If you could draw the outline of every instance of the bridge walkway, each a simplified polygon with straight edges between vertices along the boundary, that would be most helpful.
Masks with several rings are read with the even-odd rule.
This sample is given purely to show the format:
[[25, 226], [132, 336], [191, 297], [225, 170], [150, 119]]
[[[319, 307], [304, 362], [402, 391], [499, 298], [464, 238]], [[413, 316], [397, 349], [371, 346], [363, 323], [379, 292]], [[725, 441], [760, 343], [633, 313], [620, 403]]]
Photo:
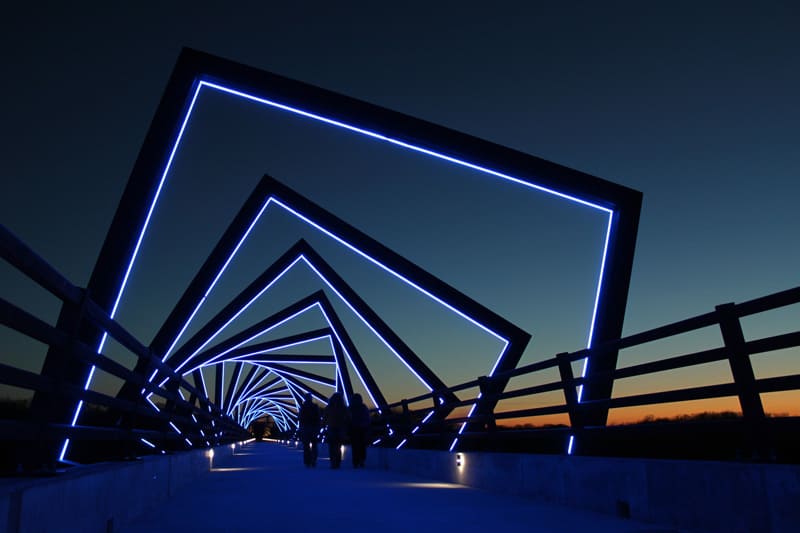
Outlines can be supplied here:
[[238, 448], [233, 456], [211, 460], [213, 469], [196, 483], [180, 491], [164, 504], [124, 527], [115, 527], [115, 531], [134, 532], [249, 532], [262, 530], [309, 532], [323, 530], [349, 532], [440, 532], [453, 531], [461, 533], [567, 532], [622, 533], [667, 532], [640, 522], [513, 497], [448, 483], [442, 483], [379, 469], [353, 469], [345, 457], [341, 470], [331, 470], [327, 460], [321, 457], [318, 466], [312, 469], [304, 467], [300, 450], [269, 442], [252, 442]]

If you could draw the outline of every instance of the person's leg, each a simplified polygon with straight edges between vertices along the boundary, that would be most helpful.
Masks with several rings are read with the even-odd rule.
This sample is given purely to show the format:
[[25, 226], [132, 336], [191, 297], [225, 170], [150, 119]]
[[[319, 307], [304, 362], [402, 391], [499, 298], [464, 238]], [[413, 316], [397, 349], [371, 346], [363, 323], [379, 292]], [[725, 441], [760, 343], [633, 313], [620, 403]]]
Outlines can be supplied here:
[[368, 439], [366, 432], [362, 435], [361, 448], [361, 453], [360, 466], [364, 468], [365, 464], [367, 455]]
[[329, 454], [332, 468], [339, 468], [341, 461], [341, 441], [337, 431], [330, 431], [329, 440]]
[[312, 467], [316, 467], [317, 460], [318, 456], [318, 446], [319, 446], [318, 442], [316, 438], [312, 439], [310, 443], [311, 447], [311, 465]]
[[356, 430], [352, 431], [352, 459], [353, 467], [356, 468], [360, 467], [362, 463], [363, 453], [363, 448], [362, 444], [363, 438], [363, 432]]

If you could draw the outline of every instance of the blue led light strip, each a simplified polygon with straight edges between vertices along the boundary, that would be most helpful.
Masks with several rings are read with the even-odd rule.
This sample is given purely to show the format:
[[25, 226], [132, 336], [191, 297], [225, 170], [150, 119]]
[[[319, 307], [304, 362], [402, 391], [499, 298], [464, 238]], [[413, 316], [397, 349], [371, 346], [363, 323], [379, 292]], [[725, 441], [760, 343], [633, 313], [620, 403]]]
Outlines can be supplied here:
[[[435, 410], [431, 410], [423, 419], [421, 422], [412, 429], [411, 434], [412, 435], [416, 434], [419, 429], [430, 419], [435, 412]], [[407, 442], [409, 437], [402, 440], [395, 449], [401, 449]], [[381, 440], [379, 439], [372, 444], [375, 444]]]
[[[494, 372], [508, 344], [508, 340], [466, 314], [362, 251], [337, 235], [331, 232], [275, 198], [269, 197], [259, 213], [251, 224], [250, 228], [270, 204], [274, 203], [369, 261], [435, 301], [501, 341], [504, 345], [493, 366], [490, 375]], [[225, 328], [290, 269], [299, 259], [303, 259], [306, 263], [345, 303], [412, 373], [430, 392], [432, 388], [397, 352], [355, 309], [305, 257], [301, 256], [281, 272], [278, 277], [256, 295], [238, 312], [177, 367], [175, 371], [180, 371], [195, 355]], [[185, 331], [199, 308], [205, 300], [205, 295], [181, 329], [178, 338]], [[239, 347], [266, 332], [263, 332], [216, 356], [212, 361], [220, 358], [230, 351]], [[232, 258], [243, 242], [244, 238], [239, 241], [234, 251], [228, 258], [225, 265], [229, 264]], [[274, 328], [297, 315], [293, 315], [282, 322], [271, 327]], [[172, 342], [172, 347], [177, 343], [178, 337]], [[154, 377], [157, 372], [153, 372], [150, 379]], [[211, 287], [206, 292], [206, 296], [210, 293]], [[219, 279], [219, 273], [214, 280]], [[349, 360], [351, 355], [347, 354]]]
[[268, 377], [273, 374], [272, 370], [270, 368], [261, 378], [254, 383], [252, 383], [256, 376], [254, 375], [250, 378], [249, 382], [243, 387], [242, 392], [238, 398], [249, 397], [250, 392], [251, 392], [262, 382]]
[[[478, 165], [365, 129], [274, 101], [259, 97], [214, 83], [202, 80], [197, 85], [171, 151], [138, 238], [110, 315], [113, 319], [126, 287], [128, 279], [164, 184], [181, 141], [201, 89], [205, 87], [263, 104], [357, 133], [461, 166], [484, 173], [540, 191], [604, 212], [608, 215], [608, 229], [603, 251], [603, 256], [592, 318], [588, 346], [590, 347], [601, 289], [602, 275], [605, 265], [613, 214], [612, 210], [591, 202], [569, 195]], [[71, 425], [75, 426], [83, 404], [79, 401]], [[93, 366], [87, 377], [84, 391], [90, 386], [95, 371]], [[63, 460], [69, 446], [69, 438], [64, 443], [59, 459]], [[209, 289], [210, 290], [232, 258], [232, 253]], [[97, 351], [102, 353], [107, 334], [104, 333]], [[170, 347], [173, 348], [187, 326], [188, 321]], [[465, 316], [457, 310], [458, 315]], [[192, 316], [198, 311], [194, 309]], [[205, 296], [197, 307], [204, 301]]]
[[284, 384], [282, 389], [271, 390], [265, 391], [261, 391], [251, 390], [241, 396], [234, 405], [235, 407], [248, 401], [259, 399], [265, 399], [279, 393], [284, 393], [286, 388], [286, 382], [284, 379]]
[[[174, 145], [169, 156], [152, 201], [128, 264], [110, 314], [112, 320], [115, 316], [123, 295], [131, 272], [139, 251], [164, 184], [174, 159], [203, 84], [201, 82], [197, 86], [193, 94], [185, 116], [182, 122]], [[70, 426], [75, 427], [83, 405], [82, 401], [77, 404]], [[59, 461], [63, 461], [69, 447], [69, 439], [65, 439], [59, 457]], [[88, 390], [94, 375], [95, 367], [92, 366], [85, 382], [84, 390]], [[97, 352], [102, 353], [107, 337], [107, 332], [104, 332], [98, 345]]]
[[[500, 172], [393, 138], [375, 132], [274, 101], [256, 96], [211, 82], [201, 81], [200, 85], [289, 112], [364, 135], [379, 140], [481, 172], [506, 180], [596, 209], [607, 214], [607, 228], [590, 327], [588, 335], [587, 348], [591, 348], [599, 300], [602, 288], [602, 283], [613, 220], [613, 210], [588, 201], [528, 182]], [[373, 259], [365, 256], [413, 286], [415, 285]], [[588, 366], [588, 357], [584, 362], [582, 377], [584, 377]], [[448, 305], [420, 288], [415, 287], [445, 305]], [[579, 388], [578, 401], [580, 402], [583, 386]], [[467, 316], [466, 318], [483, 328], [481, 324], [477, 323]], [[493, 366], [493, 373], [500, 359]], [[460, 311], [454, 309], [459, 315], [464, 316]], [[360, 255], [365, 255], [359, 250], [355, 249]], [[348, 244], [337, 238], [341, 243]], [[459, 434], [464, 430], [463, 425]], [[455, 446], [456, 440], [451, 447]]]
[[[455, 158], [387, 137], [383, 135], [275, 102], [201, 80], [200, 87], [204, 86], [283, 110], [362, 134], [479, 171], [486, 173], [587, 206], [597, 209], [608, 214], [607, 230], [590, 329], [588, 345], [590, 348], [600, 291], [610, 233], [613, 211], [593, 203], [518, 179], [508, 175]], [[269, 197], [219, 272], [194, 311], [172, 344], [170, 350], [173, 348], [195, 314], [255, 224], [270, 202], [273, 201], [285, 209], [378, 266], [487, 332], [507, 343], [508, 341], [472, 318], [406, 278], [349, 243], [278, 200]], [[499, 362], [499, 356], [493, 367], [493, 372]]]
[[[204, 363], [207, 364], [218, 360], [228, 353], [243, 346], [259, 337], [268, 333], [278, 327], [288, 322], [313, 308], [317, 304], [310, 304], [310, 305], [253, 335], [232, 347], [216, 355]], [[185, 359], [181, 364], [176, 367], [176, 372], [181, 371], [185, 365], [199, 353], [199, 348], [190, 356]], [[233, 321], [229, 321], [226, 325], [219, 329], [213, 336], [215, 337]], [[262, 295], [264, 291], [261, 291], [256, 297], [246, 304], [246, 308], [258, 297]], [[323, 336], [311, 340], [317, 340], [323, 338]], [[287, 271], [285, 269], [281, 276]], [[186, 371], [190, 373], [193, 369]], [[204, 346], [208, 343], [207, 341]]]
[[[433, 388], [400, 356], [392, 345], [379, 333], [305, 256], [301, 254], [284, 269], [262, 289], [239, 309], [224, 325], [219, 328], [198, 348], [177, 367], [175, 371], [179, 371], [187, 364], [206, 346], [234, 321], [243, 311], [249, 307], [301, 260], [342, 300], [351, 310], [390, 350], [412, 373], [429, 391]], [[314, 303], [273, 325], [251, 336], [247, 339], [213, 357], [206, 362], [201, 367], [219, 360], [226, 354], [250, 342], [313, 308], [318, 307], [329, 327], [333, 332], [346, 357], [355, 371], [374, 406], [378, 406], [373, 393], [354, 363], [351, 355], [344, 344], [338, 331], [319, 303]], [[190, 373], [198, 367], [194, 367], [184, 372], [184, 375]], [[276, 350], [285, 348], [290, 345], [273, 348]], [[300, 342], [309, 342], [315, 339]], [[269, 199], [265, 205], [269, 204]]]
[[277, 370], [269, 366], [260, 363], [256, 363], [256, 364], [265, 368], [270, 368], [275, 374], [280, 376], [285, 373], [298, 379], [302, 379], [306, 380], [311, 381], [320, 385], [336, 389], [335, 388], [335, 384], [326, 383], [307, 376], [295, 373], [290, 370], [286, 369]]
[[226, 93], [263, 104], [308, 118], [351, 131], [398, 146], [443, 160], [484, 173], [488, 174], [586, 206], [611, 214], [612, 210], [599, 205], [561, 192], [528, 182], [500, 172], [412, 144], [343, 122], [306, 111], [271, 100], [262, 98], [208, 81], [201, 81], [199, 86], [205, 86]]
[[[231, 348], [213, 357], [201, 365], [187, 370], [184, 375], [188, 374], [199, 368], [203, 368], [212, 364], [217, 364], [221, 357], [234, 350], [294, 318], [316, 306], [322, 314], [329, 327], [336, 337], [345, 355], [355, 371], [368, 394], [374, 405], [377, 406], [373, 393], [354, 364], [352, 358], [341, 339], [340, 335], [336, 328], [319, 303], [316, 302], [274, 325], [268, 327]], [[332, 341], [329, 334], [322, 336], [274, 347], [269, 349], [253, 353], [266, 353], [322, 339], [327, 337], [331, 343], [331, 347], [333, 351]], [[285, 269], [277, 278], [269, 283], [267, 287], [271, 287], [286, 271]], [[249, 306], [255, 299], [263, 294], [264, 289], [257, 294], [255, 298], [246, 304], [245, 307]], [[247, 357], [253, 354], [246, 354], [229, 360], [238, 360], [239, 357]], [[289, 266], [296, 264], [299, 259], [306, 259], [301, 256]], [[178, 368], [189, 362], [190, 358], [183, 362]], [[213, 334], [215, 336], [221, 332], [222, 328]], [[323, 276], [317, 272], [323, 280], [327, 282]], [[308, 363], [300, 360], [298, 363], [303, 364]]]

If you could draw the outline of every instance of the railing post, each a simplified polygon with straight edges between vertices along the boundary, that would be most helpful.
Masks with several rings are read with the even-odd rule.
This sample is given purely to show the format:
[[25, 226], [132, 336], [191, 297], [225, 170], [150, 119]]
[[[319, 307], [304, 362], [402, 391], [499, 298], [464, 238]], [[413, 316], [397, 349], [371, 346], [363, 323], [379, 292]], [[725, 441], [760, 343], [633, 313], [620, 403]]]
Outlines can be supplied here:
[[758, 391], [750, 357], [735, 304], [727, 303], [716, 306], [721, 333], [725, 346], [733, 378], [736, 386], [742, 414], [747, 430], [746, 446], [751, 447], [754, 458], [761, 456], [767, 458], [774, 455], [774, 449], [768, 429], [765, 425], [766, 419], [760, 396]]
[[739, 399], [743, 418], [751, 422], [762, 421], [765, 416], [759, 393], [756, 387], [755, 377], [740, 322], [736, 312], [736, 305], [731, 303], [715, 306], [718, 314], [720, 328], [734, 381], [737, 386]]
[[[136, 411], [130, 413], [121, 415], [118, 424], [124, 429], [129, 431], [132, 436], [132, 429], [139, 427], [142, 416]], [[125, 459], [135, 459], [138, 446], [135, 438], [131, 437], [125, 445], [123, 455]], [[136, 395], [134, 403], [135, 409], [141, 408], [144, 404], [144, 400], [146, 392]], [[136, 354], [138, 358], [137, 363], [141, 360], [142, 354]], [[146, 355], [150, 355], [149, 349], [147, 349]]]
[[411, 414], [407, 399], [401, 400], [402, 414], [402, 421], [406, 434], [411, 425]]
[[558, 366], [560, 376], [571, 427], [578, 430], [582, 429], [583, 425], [579, 410], [579, 405], [574, 376], [572, 371], [571, 362], [569, 358], [570, 354], [565, 352], [556, 355]]
[[433, 410], [437, 411], [441, 408], [440, 399], [444, 397], [440, 389], [437, 389], [432, 392], [432, 396]]
[[570, 358], [570, 354], [565, 351], [556, 355], [560, 375], [571, 428], [568, 438], [569, 443], [564, 443], [568, 454], [575, 455], [580, 448], [574, 446], [574, 439], [580, 437], [580, 447], [586, 450], [587, 444], [583, 436], [583, 429], [585, 422], [584, 407], [580, 405]]
[[80, 336], [87, 326], [86, 318], [89, 296], [87, 289], [80, 289], [80, 300], [75, 303], [65, 300], [62, 307], [56, 327], [67, 335], [66, 343], [59, 346], [51, 345], [48, 349], [48, 354], [40, 375], [51, 378], [54, 385], [53, 392], [36, 391], [31, 402], [30, 412], [33, 419], [40, 423], [42, 433], [31, 448], [33, 465], [30, 469], [40, 468], [47, 471], [55, 471], [58, 450], [58, 440], [49, 428], [49, 424], [62, 423], [71, 425], [68, 421], [70, 417], [64, 418], [64, 406], [71, 402], [62, 392], [64, 384], [82, 386], [83, 382], [80, 378], [80, 370], [85, 367], [88, 373], [89, 365], [79, 361], [75, 354], [81, 341]]
[[[497, 400], [497, 395], [496, 388], [490, 377], [484, 376], [480, 376], [478, 379], [479, 387], [482, 398], [488, 398], [488, 405], [496, 406]], [[492, 411], [485, 414], [487, 418], [479, 423], [486, 430], [491, 432], [496, 430], [496, 422], [494, 418], [494, 408]]]

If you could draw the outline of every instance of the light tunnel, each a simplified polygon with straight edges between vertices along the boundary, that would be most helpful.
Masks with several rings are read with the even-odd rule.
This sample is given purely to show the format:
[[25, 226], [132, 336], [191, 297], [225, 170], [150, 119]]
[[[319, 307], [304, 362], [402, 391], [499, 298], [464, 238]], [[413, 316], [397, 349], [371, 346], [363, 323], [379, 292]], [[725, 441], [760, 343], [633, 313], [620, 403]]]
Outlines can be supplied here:
[[[336, 358], [337, 378], [341, 377], [346, 399], [353, 393], [346, 363], [352, 366], [373, 404], [379, 411], [386, 407], [386, 400], [324, 293], [320, 291], [212, 346], [208, 346], [245, 311], [296, 265], [303, 263], [357, 316], [429, 391], [446, 389], [447, 385], [414, 352], [306, 241], [300, 240], [270, 266], [190, 339], [163, 360], [177, 370], [187, 374], [215, 362], [234, 359], [289, 347], [328, 335]], [[192, 311], [180, 326], [176, 338], [170, 342], [170, 349], [174, 348], [261, 216], [271, 203], [278, 205], [381, 268], [503, 342], [503, 346], [489, 375], [500, 367], [504, 357], [518, 360], [529, 338], [528, 334], [378, 243], [270, 177], [265, 175], [210, 257], [217, 256], [218, 271], [206, 275], [210, 283], [192, 305]], [[319, 309], [328, 325], [329, 331], [322, 330], [282, 341], [274, 341], [253, 347], [247, 345], [313, 308]], [[358, 248], [322, 225], [323, 221], [338, 228], [363, 246]], [[451, 305], [447, 299], [455, 299], [468, 308], [466, 312]], [[379, 260], [363, 251], [363, 247], [375, 249]], [[207, 261], [202, 269], [211, 272], [216, 265]], [[448, 400], [457, 400], [451, 393], [443, 393]], [[490, 327], [472, 317], [480, 316]], [[257, 200], [266, 195], [259, 209]], [[476, 402], [470, 411], [470, 417], [478, 406]], [[149, 380], [156, 379], [157, 374], [154, 370]], [[226, 253], [215, 253], [221, 249]]]
[[[201, 91], [216, 91], [257, 103], [348, 132], [457, 165], [605, 213], [607, 220], [602, 261], [599, 265], [591, 324], [586, 346], [621, 335], [642, 194], [613, 183], [411, 117], [214, 56], [186, 49], [181, 54], [126, 188], [87, 289], [107, 306], [112, 319], [116, 314], [148, 227]], [[240, 210], [149, 346], [169, 365], [203, 380], [197, 367], [221, 361], [249, 342], [240, 340], [221, 349], [209, 346], [271, 283], [258, 283], [259, 289], [239, 295], [187, 342], [179, 343], [197, 313], [263, 213], [271, 205], [283, 209], [498, 339], [503, 345], [488, 375], [515, 368], [530, 337], [527, 333], [272, 178], [265, 176]], [[295, 257], [293, 262], [303, 261], [318, 273], [325, 285], [344, 301], [430, 390], [442, 388], [437, 378], [368, 307], [362, 308], [358, 298], [315, 258], [312, 251]], [[351, 362], [363, 384], [369, 380], [341, 330], [335, 327], [336, 318], [330, 317], [331, 341], [337, 360], [336, 382], [346, 381], [344, 358]], [[589, 368], [589, 372], [600, 372], [616, 364], [616, 354], [603, 354]], [[586, 392], [591, 399], [610, 395], [610, 383], [601, 383]], [[495, 405], [485, 397], [474, 404], [470, 412], [490, 413]], [[368, 389], [373, 405], [381, 406], [376, 384], [369, 384]], [[291, 264], [265, 274], [274, 283]], [[131, 397], [142, 393], [137, 387], [126, 386], [119, 395]], [[103, 351], [106, 335], [98, 331], [98, 351]], [[88, 369], [84, 390], [90, 386], [95, 368]], [[137, 372], [146, 372], [153, 381], [158, 372], [137, 367]], [[76, 425], [81, 409], [80, 402], [75, 408], [72, 425]], [[68, 441], [61, 447], [61, 460], [68, 450]], [[267, 408], [260, 402], [251, 412]], [[498, 380], [501, 391], [508, 381]]]
[[[271, 316], [210, 347], [209, 343], [234, 321], [229, 316], [237, 317], [294, 266], [303, 263], [317, 275], [347, 306], [404, 364], [429, 390], [446, 386], [399, 338], [313, 249], [307, 242], [300, 240], [232, 301], [243, 302], [240, 306], [229, 306], [208, 323], [223, 323], [221, 328], [205, 327], [173, 355], [171, 362], [186, 374], [192, 374], [203, 368], [212, 367], [222, 368], [225, 362], [254, 363], [285, 377], [289, 376], [336, 388], [341, 380], [346, 400], [352, 393], [347, 362], [354, 368], [374, 407], [379, 410], [386, 407], [386, 402], [368, 368], [323, 291], [318, 291]], [[319, 309], [329, 328], [311, 331], [290, 337], [254, 344], [250, 343], [314, 308]], [[280, 350], [321, 339], [328, 339], [334, 355], [328, 356], [310, 355], [304, 356], [275, 354]], [[286, 367], [286, 364], [315, 364], [328, 363], [336, 365], [335, 380], [326, 380], [321, 376]], [[230, 415], [230, 389], [221, 407]], [[297, 404], [295, 410], [277, 407], [292, 419], [296, 418]], [[253, 399], [253, 393], [236, 392], [247, 400]], [[237, 386], [241, 370], [237, 367], [233, 381]], [[201, 372], [199, 376], [203, 389], [208, 390]], [[369, 320], [365, 315], [377, 317], [377, 325]], [[387, 336], [403, 345], [396, 348]], [[402, 354], [411, 354], [411, 362], [407, 361]], [[257, 403], [250, 403], [251, 408], [262, 407]], [[434, 378], [427, 381], [419, 373]], [[239, 416], [236, 420], [248, 420], [246, 416]], [[355, 302], [345, 297], [344, 293], [352, 296]], [[279, 272], [274, 278], [268, 274]], [[421, 372], [416, 372], [415, 367], [422, 368]], [[301, 385], [305, 392], [312, 392]], [[325, 398], [317, 393], [317, 399]], [[430, 419], [428, 414], [422, 423]], [[346, 361], [340, 356], [344, 353]]]

